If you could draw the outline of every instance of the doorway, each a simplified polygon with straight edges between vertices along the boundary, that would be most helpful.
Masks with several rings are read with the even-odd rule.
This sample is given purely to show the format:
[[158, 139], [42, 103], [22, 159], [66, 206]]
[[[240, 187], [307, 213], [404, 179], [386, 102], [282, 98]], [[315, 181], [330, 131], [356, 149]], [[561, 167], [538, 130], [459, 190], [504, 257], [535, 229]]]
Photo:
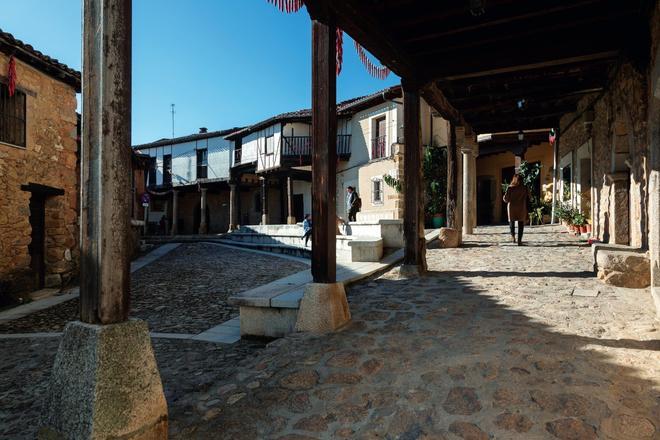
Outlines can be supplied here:
[[44, 286], [45, 274], [45, 197], [41, 194], [33, 192], [30, 199], [29, 207], [30, 213], [29, 220], [31, 228], [31, 241], [28, 247], [29, 254], [31, 258], [30, 266], [35, 276], [36, 288], [41, 290]]
[[493, 212], [494, 208], [493, 203], [492, 196], [494, 188], [494, 179], [491, 177], [479, 178], [477, 184], [477, 225], [488, 225], [493, 223]]

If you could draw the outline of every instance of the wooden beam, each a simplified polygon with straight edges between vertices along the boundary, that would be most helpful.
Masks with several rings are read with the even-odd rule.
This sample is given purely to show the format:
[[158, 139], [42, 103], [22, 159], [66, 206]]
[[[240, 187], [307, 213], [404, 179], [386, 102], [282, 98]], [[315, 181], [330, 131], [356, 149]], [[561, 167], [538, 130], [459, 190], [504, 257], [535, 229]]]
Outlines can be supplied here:
[[[514, 11], [507, 9], [500, 11], [496, 9], [493, 13], [488, 14], [488, 20], [474, 23], [474, 17], [468, 15], [463, 13], [461, 18], [455, 18], [450, 28], [437, 27], [443, 31], [441, 31], [410, 37], [405, 40], [408, 42], [417, 42], [449, 36], [464, 33], [469, 33], [487, 28], [504, 25], [509, 25], [514, 22], [525, 21], [535, 18], [541, 17], [546, 18], [551, 14], [564, 13], [568, 10], [581, 8], [602, 2], [602, 0], [588, 0], [567, 4], [561, 4], [554, 7], [544, 8], [534, 3], [515, 4], [518, 13], [513, 13]], [[435, 26], [437, 26], [438, 19], [425, 14], [421, 17], [423, 21], [433, 20]], [[520, 7], [529, 7], [533, 9], [525, 13], [520, 13]], [[417, 24], [410, 30], [421, 29], [425, 28]]]
[[426, 247], [424, 235], [424, 209], [421, 132], [420, 119], [420, 98], [418, 85], [411, 84], [404, 80], [402, 82], [404, 101], [404, 224], [404, 265], [416, 266], [419, 273], [426, 273]]
[[130, 0], [114, 1], [86, 0], [84, 7], [83, 52], [83, 97], [81, 166], [82, 172], [81, 244], [80, 321], [92, 324], [108, 324], [124, 322], [128, 319], [130, 294], [131, 178], [132, 163], [131, 142], [131, 39], [132, 29]]
[[336, 165], [337, 161], [336, 146], [336, 47], [335, 43], [336, 27], [329, 19], [327, 24], [313, 19], [312, 26], [312, 191], [312, 265], [311, 269], [314, 283], [334, 283], [336, 279]]
[[421, 93], [428, 104], [432, 107], [445, 119], [457, 125], [468, 126], [468, 123], [464, 120], [463, 116], [448, 100], [441, 89], [434, 82], [430, 82], [421, 89]]
[[491, 76], [506, 73], [519, 72], [531, 70], [579, 63], [587, 61], [608, 60], [613, 60], [617, 58], [619, 52], [615, 50], [568, 57], [563, 57], [532, 63], [527, 63], [507, 66], [498, 68], [486, 69], [467, 73], [443, 76], [437, 79], [445, 81], [450, 81]]

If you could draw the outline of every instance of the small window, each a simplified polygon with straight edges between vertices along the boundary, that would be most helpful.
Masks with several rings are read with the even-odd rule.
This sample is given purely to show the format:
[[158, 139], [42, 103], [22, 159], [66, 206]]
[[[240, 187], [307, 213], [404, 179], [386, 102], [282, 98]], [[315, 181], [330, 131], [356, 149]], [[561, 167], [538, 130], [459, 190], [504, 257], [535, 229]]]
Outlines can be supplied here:
[[208, 160], [208, 153], [207, 149], [197, 149], [197, 179], [203, 179], [207, 178]]
[[382, 204], [383, 202], [383, 183], [381, 179], [376, 179], [372, 180], [372, 203], [377, 204]]
[[267, 155], [274, 154], [274, 134], [270, 136], [266, 137], [265, 148], [265, 154]]
[[7, 84], [0, 84], [0, 141], [9, 144], [25, 148], [26, 146], [26, 94], [19, 90], [15, 90], [14, 96], [9, 97], [9, 90]]

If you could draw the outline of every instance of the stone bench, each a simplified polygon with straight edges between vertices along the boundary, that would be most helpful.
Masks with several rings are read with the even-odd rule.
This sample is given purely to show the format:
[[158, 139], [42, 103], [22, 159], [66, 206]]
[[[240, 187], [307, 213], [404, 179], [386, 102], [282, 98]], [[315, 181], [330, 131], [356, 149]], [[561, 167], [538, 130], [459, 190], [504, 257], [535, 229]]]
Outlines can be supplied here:
[[650, 286], [650, 262], [648, 251], [624, 245], [620, 245], [597, 243], [592, 246], [592, 253], [594, 268], [598, 278], [608, 284], [619, 287], [634, 288], [644, 288]]
[[383, 239], [378, 237], [358, 237], [347, 243], [351, 250], [351, 262], [376, 262], [380, 261], [383, 255]]

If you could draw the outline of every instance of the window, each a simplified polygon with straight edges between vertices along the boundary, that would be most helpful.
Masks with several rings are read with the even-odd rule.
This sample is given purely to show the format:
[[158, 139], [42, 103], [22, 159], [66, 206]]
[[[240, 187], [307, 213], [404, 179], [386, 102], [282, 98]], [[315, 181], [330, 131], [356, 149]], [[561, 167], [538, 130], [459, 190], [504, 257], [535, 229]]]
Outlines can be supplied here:
[[14, 95], [10, 98], [7, 84], [0, 84], [0, 142], [22, 147], [26, 148], [26, 95], [22, 91], [16, 90]]
[[172, 184], [172, 158], [171, 154], [168, 154], [163, 156], [163, 184], [168, 185]]
[[266, 136], [265, 149], [265, 154], [267, 155], [274, 154], [274, 136], [272, 135], [267, 137]]
[[197, 149], [197, 179], [203, 179], [207, 178], [208, 158], [208, 153], [207, 149]]
[[147, 186], [154, 186], [157, 184], [156, 175], [157, 162], [156, 157], [150, 157], [149, 162], [149, 164]]
[[372, 139], [372, 151], [371, 158], [374, 159], [382, 158], [386, 156], [386, 117], [380, 117], [373, 120], [373, 131], [374, 135]]
[[372, 182], [372, 203], [375, 204], [382, 204], [383, 202], [383, 181], [380, 179], [373, 179]]

